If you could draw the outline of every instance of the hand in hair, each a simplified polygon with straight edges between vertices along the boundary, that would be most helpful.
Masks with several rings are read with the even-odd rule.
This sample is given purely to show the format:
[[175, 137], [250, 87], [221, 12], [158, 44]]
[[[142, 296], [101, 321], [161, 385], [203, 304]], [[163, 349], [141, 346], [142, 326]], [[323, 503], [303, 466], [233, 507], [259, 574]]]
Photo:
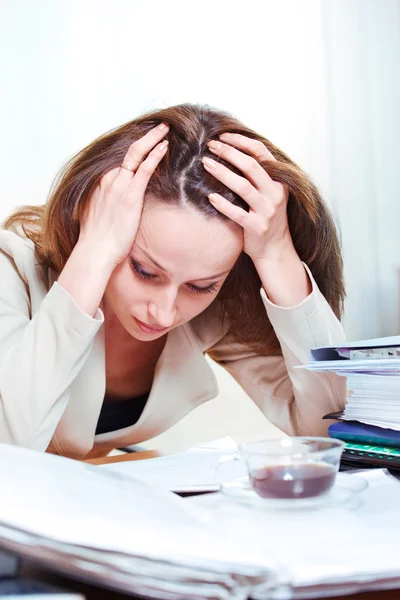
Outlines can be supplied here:
[[134, 242], [140, 222], [145, 192], [150, 178], [165, 154], [168, 146], [168, 141], [161, 141], [170, 128], [163, 123], [151, 130], [145, 135], [130, 146], [121, 166], [108, 171], [102, 178], [91, 198], [81, 226], [78, 244], [88, 247], [101, 248], [102, 254], [107, 253], [110, 260], [117, 266], [128, 254]]
[[128, 255], [136, 237], [142, 212], [144, 195], [149, 179], [165, 154], [168, 145], [166, 141], [159, 143], [168, 131], [168, 126], [158, 126], [130, 146], [121, 166], [108, 171], [103, 177], [90, 198], [81, 222], [79, 238], [58, 278], [58, 283], [66, 289], [81, 309], [91, 315], [95, 315], [112, 272], [119, 263]]
[[260, 161], [276, 161], [273, 156], [261, 141], [253, 140], [239, 134], [224, 134], [219, 138], [224, 141], [209, 141], [208, 148], [215, 154], [230, 163], [243, 173], [244, 177], [237, 175], [219, 162], [204, 158], [203, 162], [205, 169], [230, 189], [241, 197], [249, 206], [249, 212], [229, 202], [219, 194], [209, 194], [209, 200], [216, 209], [243, 227], [244, 231], [244, 251], [254, 260], [266, 258], [277, 250], [281, 251], [285, 244], [292, 245], [288, 223], [287, 212], [288, 190], [283, 184], [272, 180], [268, 174], [260, 164]]
[[239, 134], [225, 133], [220, 136], [221, 141], [210, 141], [208, 145], [210, 151], [236, 167], [244, 176], [238, 175], [222, 164], [209, 158], [203, 158], [203, 163], [206, 170], [227, 187], [240, 196], [249, 205], [249, 212], [233, 204], [219, 194], [214, 193], [207, 196], [216, 209], [243, 227], [244, 233], [244, 250], [252, 259], [257, 270], [264, 288], [271, 301], [282, 306], [292, 306], [301, 302], [311, 291], [310, 281], [295, 249], [290, 232], [287, 213], [288, 189], [286, 185], [272, 179], [260, 163], [276, 160], [261, 141], [251, 139]]

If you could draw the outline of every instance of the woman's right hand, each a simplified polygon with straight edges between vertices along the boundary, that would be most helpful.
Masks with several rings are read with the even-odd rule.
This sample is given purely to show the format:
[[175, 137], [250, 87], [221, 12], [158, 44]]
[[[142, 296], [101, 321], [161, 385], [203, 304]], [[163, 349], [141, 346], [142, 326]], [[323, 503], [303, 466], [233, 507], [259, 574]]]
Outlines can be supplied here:
[[87, 249], [95, 250], [99, 249], [103, 257], [107, 253], [107, 258], [115, 268], [130, 252], [136, 236], [140, 221], [145, 193], [148, 183], [156, 168], [166, 153], [168, 142], [161, 139], [168, 133], [169, 126], [163, 123], [150, 131], [130, 146], [121, 166], [110, 171], [104, 175], [91, 197], [81, 226], [78, 245]]
[[78, 241], [58, 278], [58, 282], [72, 297], [79, 308], [91, 316], [95, 316], [112, 272], [115, 268], [129, 253], [134, 242], [140, 222], [146, 188], [150, 178], [165, 154], [168, 143], [162, 139], [168, 131], [168, 125], [163, 127], [159, 125], [131, 145], [121, 166], [108, 172], [102, 179], [90, 198], [81, 227]]

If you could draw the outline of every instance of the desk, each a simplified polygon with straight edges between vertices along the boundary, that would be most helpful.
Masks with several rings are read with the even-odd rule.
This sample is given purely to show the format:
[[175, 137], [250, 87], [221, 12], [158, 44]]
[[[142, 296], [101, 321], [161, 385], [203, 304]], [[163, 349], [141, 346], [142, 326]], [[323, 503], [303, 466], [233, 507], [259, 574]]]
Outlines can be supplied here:
[[[156, 457], [161, 455], [156, 451], [147, 451], [141, 452], [132, 453], [116, 456], [88, 459], [86, 462], [96, 465], [99, 465], [118, 462], [124, 462], [147, 459]], [[400, 600], [400, 590], [392, 590], [390, 591], [382, 591], [366, 592], [344, 596], [336, 596], [337, 600], [341, 599], [346, 600]], [[128, 600], [129, 596], [121, 594], [113, 594], [109, 592], [110, 595], [101, 596], [106, 600]], [[95, 598], [95, 595], [91, 596], [88, 591], [81, 593], [85, 593], [88, 599], [91, 600]]]
[[[132, 600], [133, 597], [123, 593], [106, 590], [100, 586], [85, 583], [75, 580], [71, 577], [53, 573], [49, 568], [43, 567], [43, 563], [37, 562], [27, 558], [22, 560], [21, 571], [21, 575], [26, 578], [31, 578], [49, 583], [83, 595], [89, 600], [124, 600]], [[344, 596], [335, 596], [336, 600], [343, 598], [346, 600], [399, 600], [400, 596], [400, 589], [397, 590], [366, 592]], [[149, 451], [109, 457], [89, 459], [85, 462], [96, 465], [109, 463], [148, 459], [160, 455], [155, 451]], [[70, 570], [65, 571], [69, 574]]]
[[143, 460], [158, 457], [162, 455], [154, 450], [145, 451], [128, 453], [123, 454], [114, 456], [109, 456], [97, 458], [87, 459], [83, 461], [87, 463], [96, 465], [100, 465], [118, 462], [125, 462], [139, 460]]

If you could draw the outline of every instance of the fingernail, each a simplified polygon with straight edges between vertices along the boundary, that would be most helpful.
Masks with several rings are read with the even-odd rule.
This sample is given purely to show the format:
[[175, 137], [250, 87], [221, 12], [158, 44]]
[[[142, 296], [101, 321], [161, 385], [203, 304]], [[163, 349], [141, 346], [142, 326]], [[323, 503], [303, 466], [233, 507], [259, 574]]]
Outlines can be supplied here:
[[224, 133], [220, 135], [219, 138], [221, 139], [225, 138], [229, 138], [233, 135], [229, 133]]
[[168, 140], [164, 140], [159, 146], [159, 150], [162, 151], [168, 146]]
[[203, 163], [205, 167], [212, 169], [214, 169], [216, 165], [215, 161], [206, 157], [205, 156], [202, 160]]
[[208, 143], [208, 147], [209, 147], [215, 150], [218, 150], [222, 149], [223, 145], [221, 142], [213, 140], [212, 140]]
[[160, 123], [162, 124], [158, 125], [158, 129], [162, 131], [166, 131], [169, 130], [169, 125], [168, 125], [165, 123]]
[[218, 202], [219, 198], [218, 197], [216, 194], [212, 193], [213, 194], [208, 195], [209, 200], [212, 202]]

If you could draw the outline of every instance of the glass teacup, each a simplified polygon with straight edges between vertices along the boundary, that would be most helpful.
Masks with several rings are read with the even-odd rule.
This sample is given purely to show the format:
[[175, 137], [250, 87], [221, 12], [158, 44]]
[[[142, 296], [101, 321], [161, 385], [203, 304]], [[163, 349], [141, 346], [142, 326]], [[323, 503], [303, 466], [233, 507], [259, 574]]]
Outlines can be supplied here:
[[248, 478], [237, 479], [229, 484], [222, 484], [223, 490], [234, 489], [252, 490], [262, 498], [278, 500], [282, 499], [288, 500], [316, 498], [327, 494], [333, 487], [339, 467], [341, 456], [344, 446], [344, 442], [335, 439], [320, 437], [287, 437], [278, 439], [270, 439], [245, 443], [240, 445], [237, 453], [231, 456], [224, 457], [216, 463], [216, 472], [220, 472], [222, 465], [232, 461], [244, 461], [248, 474]]

